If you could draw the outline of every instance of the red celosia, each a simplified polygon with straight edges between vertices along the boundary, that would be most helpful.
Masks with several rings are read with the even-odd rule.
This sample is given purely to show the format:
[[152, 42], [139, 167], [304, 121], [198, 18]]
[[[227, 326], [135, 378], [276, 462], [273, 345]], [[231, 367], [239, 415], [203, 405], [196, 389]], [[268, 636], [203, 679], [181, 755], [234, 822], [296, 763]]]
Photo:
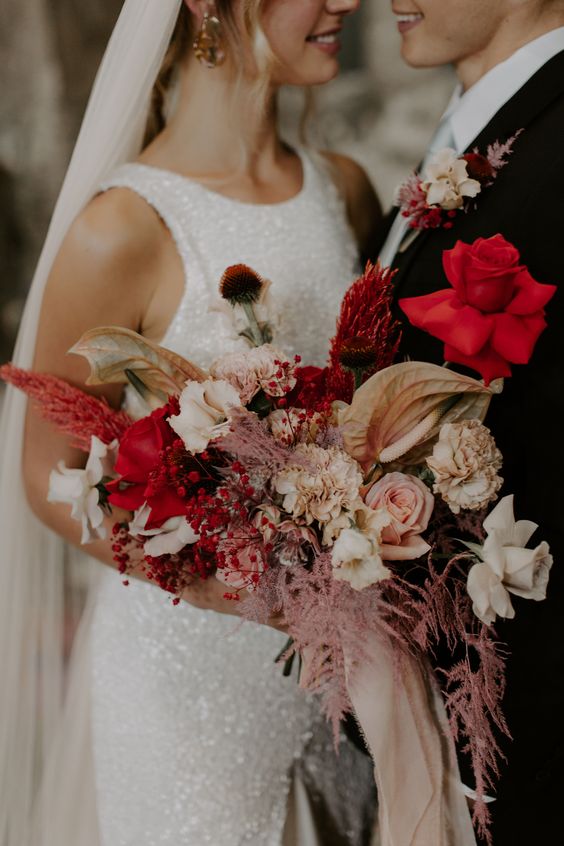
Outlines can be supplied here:
[[329, 368], [326, 377], [327, 395], [332, 399], [338, 399], [349, 402], [354, 388], [354, 379], [352, 373], [346, 373], [341, 364], [341, 357], [343, 345], [352, 338], [363, 338], [370, 343], [374, 354], [374, 365], [365, 372], [365, 378], [393, 363], [400, 342], [400, 323], [393, 318], [391, 309], [393, 290], [393, 271], [368, 263], [364, 273], [348, 290], [343, 301], [337, 326], [337, 332], [331, 343]]
[[36, 373], [8, 364], [0, 367], [0, 378], [22, 391], [33, 400], [35, 405], [44, 418], [55, 425], [58, 430], [71, 437], [73, 445], [89, 454], [92, 435], [107, 444], [116, 439], [120, 439], [132, 423], [128, 415], [111, 407], [104, 398], [97, 398], [52, 375]]

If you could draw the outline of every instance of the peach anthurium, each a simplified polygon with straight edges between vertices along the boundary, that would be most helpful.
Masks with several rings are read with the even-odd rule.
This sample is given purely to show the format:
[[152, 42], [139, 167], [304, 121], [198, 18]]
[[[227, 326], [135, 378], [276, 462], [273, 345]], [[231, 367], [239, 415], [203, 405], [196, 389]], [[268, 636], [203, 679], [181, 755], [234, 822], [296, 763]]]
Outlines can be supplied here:
[[85, 333], [69, 352], [80, 355], [87, 359], [91, 369], [87, 384], [93, 385], [100, 384], [131, 382], [151, 407], [155, 408], [161, 405], [172, 395], [179, 395], [188, 381], [202, 382], [207, 378], [207, 374], [195, 365], [178, 355], [152, 342], [135, 332], [122, 327], [107, 326], [94, 328]]
[[467, 419], [484, 419], [492, 396], [501, 390], [499, 382], [487, 387], [481, 382], [430, 363], [411, 361], [393, 365], [372, 376], [355, 392], [351, 405], [343, 411], [340, 418], [346, 451], [366, 469], [377, 463], [388, 463], [402, 458], [402, 464], [413, 464], [424, 460], [444, 423]]

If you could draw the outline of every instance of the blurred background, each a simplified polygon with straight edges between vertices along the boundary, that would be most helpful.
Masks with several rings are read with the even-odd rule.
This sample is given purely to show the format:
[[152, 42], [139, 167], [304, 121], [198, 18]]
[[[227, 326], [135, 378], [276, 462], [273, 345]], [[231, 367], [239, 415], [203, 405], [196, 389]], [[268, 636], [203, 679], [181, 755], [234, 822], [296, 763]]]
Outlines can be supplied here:
[[[45, 234], [51, 212], [69, 158], [96, 69], [123, 0], [97, 0], [93, 4], [78, 0], [2, 0], [0, 11], [0, 60], [4, 79], [0, 110], [0, 362], [9, 359], [25, 296]], [[388, 0], [363, 0], [361, 11], [347, 21], [342, 76], [316, 93], [317, 106], [313, 125], [315, 143], [352, 155], [366, 167], [386, 207], [391, 204], [395, 187], [418, 162], [449, 97], [454, 83], [450, 70], [416, 71], [406, 68], [399, 55], [399, 38]], [[301, 103], [298, 92], [289, 90], [282, 97], [282, 114], [289, 136]]]

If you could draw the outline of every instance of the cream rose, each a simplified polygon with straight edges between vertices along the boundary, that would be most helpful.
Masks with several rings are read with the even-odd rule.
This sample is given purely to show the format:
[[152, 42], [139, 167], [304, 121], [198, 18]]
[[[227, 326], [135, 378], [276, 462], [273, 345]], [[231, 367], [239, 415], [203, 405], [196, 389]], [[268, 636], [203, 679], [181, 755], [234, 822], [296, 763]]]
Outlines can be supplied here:
[[207, 380], [203, 382], [188, 382], [180, 396], [180, 414], [169, 418], [169, 422], [173, 430], [179, 435], [188, 451], [194, 454], [204, 451], [211, 440], [222, 436], [228, 429], [228, 418], [230, 409], [241, 405], [239, 394], [232, 385], [224, 381]]
[[365, 497], [366, 505], [373, 509], [385, 509], [390, 516], [390, 523], [382, 530], [382, 557], [386, 560], [413, 560], [427, 553], [431, 548], [421, 536], [421, 532], [426, 530], [434, 508], [434, 498], [424, 483], [414, 476], [398, 472], [393, 472], [386, 475], [372, 486]]
[[384, 566], [378, 544], [370, 537], [357, 529], [343, 529], [332, 550], [333, 577], [338, 580], [347, 581], [354, 590], [363, 590], [371, 585], [390, 577], [392, 573]]
[[274, 479], [274, 488], [282, 497], [282, 508], [296, 519], [304, 521], [308, 525], [316, 521], [324, 525], [339, 517], [343, 510], [349, 510], [358, 498], [358, 493], [363, 478], [359, 464], [343, 451], [335, 447], [325, 449], [313, 444], [299, 444], [295, 451], [296, 458], [302, 459], [300, 463], [282, 470]]
[[497, 498], [497, 494], [504, 481], [497, 472], [502, 466], [502, 457], [489, 430], [479, 420], [468, 420], [443, 425], [431, 456], [427, 458], [427, 465], [435, 476], [434, 491], [440, 495], [455, 514], [459, 513], [462, 509], [479, 510]]
[[455, 150], [447, 148], [437, 152], [430, 160], [426, 168], [422, 185], [429, 205], [438, 206], [446, 210], [452, 210], [460, 208], [464, 203], [465, 198], [472, 198], [477, 196], [481, 190], [480, 182], [469, 177], [467, 169], [467, 162], [459, 157]]
[[482, 546], [468, 544], [481, 560], [469, 570], [467, 589], [472, 600], [474, 613], [487, 625], [493, 623], [497, 615], [511, 619], [515, 614], [509, 593], [537, 601], [545, 599], [550, 570], [554, 562], [547, 543], [543, 542], [533, 549], [527, 549], [526, 545], [537, 528], [537, 524], [527, 521], [515, 521], [513, 511], [513, 495], [503, 498], [483, 523], [488, 536]]

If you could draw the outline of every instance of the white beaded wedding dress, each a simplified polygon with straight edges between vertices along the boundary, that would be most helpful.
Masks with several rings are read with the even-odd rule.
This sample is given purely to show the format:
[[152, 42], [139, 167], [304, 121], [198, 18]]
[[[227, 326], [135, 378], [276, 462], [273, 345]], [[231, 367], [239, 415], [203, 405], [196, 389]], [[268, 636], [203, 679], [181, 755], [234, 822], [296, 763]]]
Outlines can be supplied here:
[[[89, 636], [92, 677], [91, 717], [97, 810], [101, 846], [360, 846], [368, 842], [373, 794], [370, 761], [343, 741], [338, 757], [317, 700], [299, 689], [295, 678], [284, 678], [274, 659], [286, 640], [280, 632], [186, 605], [173, 607], [168, 596], [149, 584], [132, 581], [126, 589], [116, 571], [103, 569]], [[244, 262], [272, 281], [272, 296], [281, 320], [274, 343], [290, 354], [299, 352], [306, 363], [324, 364], [342, 296], [358, 269], [357, 250], [346, 220], [344, 205], [320, 156], [302, 150], [303, 188], [293, 199], [275, 205], [252, 205], [227, 198], [177, 174], [136, 163], [122, 165], [100, 189], [131, 189], [153, 207], [173, 236], [185, 270], [185, 292], [162, 344], [205, 367], [240, 341], [234, 340], [225, 316], [209, 309], [217, 298], [218, 281], [227, 265]]]

